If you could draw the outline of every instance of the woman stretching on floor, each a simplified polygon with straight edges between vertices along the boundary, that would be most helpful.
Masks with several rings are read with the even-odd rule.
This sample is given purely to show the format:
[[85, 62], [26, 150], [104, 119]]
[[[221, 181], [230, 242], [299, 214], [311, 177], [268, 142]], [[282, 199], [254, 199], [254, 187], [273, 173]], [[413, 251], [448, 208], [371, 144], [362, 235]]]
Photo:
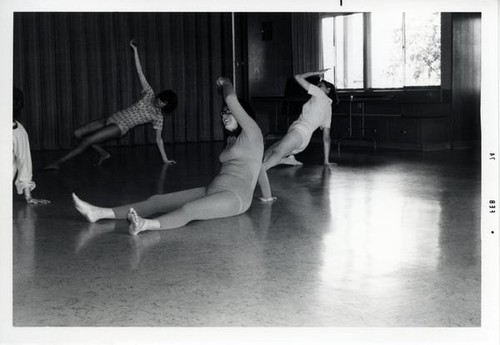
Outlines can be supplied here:
[[302, 163], [296, 160], [294, 155], [304, 150], [309, 143], [313, 132], [318, 128], [323, 129], [324, 165], [334, 164], [329, 162], [330, 146], [330, 130], [332, 110], [332, 97], [337, 104], [335, 85], [323, 80], [318, 83], [317, 87], [306, 80], [309, 76], [322, 75], [327, 69], [319, 71], [295, 75], [295, 79], [311, 96], [308, 102], [303, 105], [302, 112], [298, 119], [292, 123], [286, 135], [279, 141], [275, 143], [265, 151], [264, 158], [264, 164], [267, 170], [279, 164], [298, 165], [302, 165]]
[[[247, 211], [252, 201], [255, 187], [258, 181], [263, 195], [261, 200], [265, 202], [275, 200], [272, 196], [266, 171], [263, 166], [262, 161], [264, 144], [261, 131], [257, 124], [248, 114], [249, 110], [245, 109], [238, 99], [229, 79], [220, 77], [216, 83], [221, 87], [226, 105], [221, 112], [221, 118], [225, 129], [233, 133], [241, 131], [237, 137], [233, 135], [228, 138], [226, 147], [218, 158], [222, 164], [221, 170], [208, 187], [195, 188], [161, 195], [155, 195], [142, 202], [113, 208], [103, 208], [92, 205], [81, 200], [73, 193], [73, 198], [76, 209], [92, 223], [100, 219], [126, 219], [130, 221], [129, 232], [134, 235], [146, 230], [163, 230], [181, 227], [191, 221], [227, 217], [238, 215]], [[161, 213], [159, 217], [150, 219], [142, 218]]]
[[161, 155], [163, 162], [167, 164], [175, 164], [175, 160], [169, 160], [165, 152], [163, 139], [162, 138], [163, 115], [173, 111], [177, 105], [177, 96], [173, 91], [169, 90], [164, 91], [155, 96], [154, 92], [145, 77], [142, 70], [135, 40], [131, 40], [130, 45], [134, 52], [135, 65], [142, 88], [141, 99], [128, 108], [117, 112], [109, 117], [91, 122], [75, 130], [74, 134], [77, 139], [81, 140], [80, 145], [55, 162], [45, 167], [48, 170], [52, 169], [57, 170], [66, 161], [84, 152], [87, 148], [92, 147], [100, 156], [98, 163], [95, 165], [99, 165], [105, 160], [110, 158], [110, 154], [98, 145], [108, 140], [122, 137], [131, 129], [141, 124], [151, 122], [156, 132], [156, 143]]

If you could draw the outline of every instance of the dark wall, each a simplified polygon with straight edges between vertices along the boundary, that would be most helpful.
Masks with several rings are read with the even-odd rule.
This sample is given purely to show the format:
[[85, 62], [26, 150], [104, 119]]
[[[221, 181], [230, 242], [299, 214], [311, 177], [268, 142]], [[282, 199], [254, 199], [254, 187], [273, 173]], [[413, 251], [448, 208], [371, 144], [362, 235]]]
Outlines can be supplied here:
[[249, 75], [249, 88], [251, 96], [283, 96], [285, 88], [286, 80], [292, 75], [291, 20], [290, 14], [262, 14], [257, 13], [248, 15], [248, 49], [249, 61], [248, 65]]
[[480, 13], [455, 13], [453, 16], [453, 26], [452, 89], [452, 139], [454, 147], [469, 146], [471, 142], [480, 140], [480, 126], [481, 62], [481, 17]]
[[[248, 14], [247, 20], [248, 54], [248, 72], [249, 96], [250, 98], [262, 96], [283, 96], [285, 91], [286, 79], [292, 76], [292, 53], [291, 30], [291, 14], [275, 13], [270, 14], [258, 13]], [[282, 107], [272, 102], [253, 100], [252, 105], [255, 109], [258, 115], [256, 119], [265, 135], [273, 130], [276, 110], [276, 106]]]
[[[179, 95], [179, 105], [174, 114], [165, 118], [163, 135], [167, 142], [201, 141], [223, 139], [219, 115], [221, 97], [217, 95], [215, 81], [219, 75], [231, 76], [231, 14], [210, 13], [14, 13], [14, 84], [25, 92], [25, 106], [21, 119], [28, 131], [33, 149], [51, 149], [68, 148], [75, 144], [72, 133], [75, 129], [89, 121], [110, 115], [114, 112], [130, 105], [139, 98], [140, 87], [129, 42], [132, 37], [137, 40], [144, 73], [155, 91], [171, 88]], [[154, 133], [151, 126], [139, 126], [116, 143], [128, 145], [142, 144], [154, 142]]]

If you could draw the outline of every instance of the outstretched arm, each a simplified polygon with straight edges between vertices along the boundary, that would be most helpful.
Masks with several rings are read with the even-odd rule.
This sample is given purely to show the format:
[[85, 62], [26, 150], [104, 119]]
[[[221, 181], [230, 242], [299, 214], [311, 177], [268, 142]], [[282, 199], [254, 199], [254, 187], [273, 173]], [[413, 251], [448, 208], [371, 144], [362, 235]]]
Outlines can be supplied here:
[[162, 157], [163, 162], [167, 164], [174, 164], [177, 162], [173, 160], [169, 160], [165, 152], [163, 139], [162, 137], [162, 133], [161, 129], [156, 129], [156, 143]]
[[308, 91], [310, 84], [306, 79], [307, 78], [311, 76], [318, 75], [323, 75], [324, 73], [325, 72], [329, 70], [330, 69], [323, 69], [323, 70], [312, 72], [307, 72], [302, 74], [298, 74], [294, 76], [295, 79], [301, 86], [303, 88], [307, 91]]
[[144, 75], [140, 61], [137, 49], [137, 43], [133, 38], [130, 42], [130, 45], [134, 52], [134, 57], [136, 69], [140, 80], [141, 85], [143, 89], [149, 88], [150, 86], [147, 80]]
[[267, 172], [265, 167], [264, 164], [262, 164], [260, 172], [258, 179], [258, 182], [262, 195], [259, 199], [264, 202], [268, 202], [276, 200], [277, 198], [272, 196], [270, 185], [268, 178]]
[[226, 104], [242, 129], [248, 131], [258, 130], [260, 133], [260, 129], [256, 123], [246, 112], [239, 102], [235, 91], [232, 84], [228, 78], [222, 77], [217, 78], [217, 83], [222, 89], [223, 97]]

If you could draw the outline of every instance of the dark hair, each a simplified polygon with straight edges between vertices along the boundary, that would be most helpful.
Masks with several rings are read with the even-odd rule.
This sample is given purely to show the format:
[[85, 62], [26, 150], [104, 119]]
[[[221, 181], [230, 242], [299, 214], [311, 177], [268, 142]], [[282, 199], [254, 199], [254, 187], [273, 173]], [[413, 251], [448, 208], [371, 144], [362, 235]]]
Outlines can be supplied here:
[[[248, 115], [253, 119], [257, 118], [256, 117], [256, 114], [249, 102], [244, 99], [240, 98], [238, 98], [238, 100], [240, 104]], [[238, 127], [233, 131], [229, 131], [223, 127], [224, 129], [224, 140], [227, 140], [227, 138], [233, 136], [237, 137], [241, 133], [242, 129], [240, 125], [238, 123]], [[227, 108], [227, 106], [224, 102], [221, 108], [221, 113], [226, 106]]]
[[322, 80], [318, 82], [318, 86], [320, 84], [324, 84], [326, 88], [329, 88], [330, 90], [330, 91], [327, 95], [328, 97], [332, 99], [333, 103], [331, 104], [335, 105], [339, 103], [339, 101], [335, 86], [331, 83], [325, 80]]
[[163, 102], [167, 104], [162, 108], [162, 112], [165, 114], [172, 112], [177, 106], [178, 100], [177, 95], [171, 90], [166, 90], [159, 93], [156, 98], [160, 99]]
[[21, 110], [24, 106], [24, 94], [21, 90], [14, 86], [13, 91], [13, 118], [16, 119], [19, 117]]

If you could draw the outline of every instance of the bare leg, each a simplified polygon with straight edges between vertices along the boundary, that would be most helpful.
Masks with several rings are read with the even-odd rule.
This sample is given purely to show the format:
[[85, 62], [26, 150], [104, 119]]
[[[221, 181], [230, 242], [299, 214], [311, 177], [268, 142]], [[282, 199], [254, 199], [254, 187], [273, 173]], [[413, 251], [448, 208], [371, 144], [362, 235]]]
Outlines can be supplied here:
[[272, 154], [278, 147], [281, 142], [281, 140], [274, 143], [269, 147], [265, 150], [263, 157], [263, 162], [266, 162]]
[[95, 166], [100, 166], [103, 162], [111, 157], [111, 155], [105, 150], [98, 145], [96, 144], [95, 144], [91, 146], [99, 155], [99, 159]]
[[[292, 130], [283, 137], [282, 140], [276, 143], [266, 150], [263, 163], [267, 170], [281, 163], [283, 159], [291, 154], [295, 149], [299, 148], [302, 143], [302, 138], [299, 134]], [[300, 164], [297, 160], [296, 162]]]
[[98, 119], [100, 120], [93, 121], [86, 124], [80, 127], [74, 131], [74, 135], [78, 140], [82, 140], [84, 137], [101, 129], [105, 127], [106, 127], [106, 119]]
[[[75, 130], [74, 135], [78, 140], [82, 140], [86, 136], [103, 128], [106, 127], [106, 123], [107, 119], [105, 118], [99, 120], [93, 121]], [[110, 154], [105, 150], [97, 144], [94, 144], [90, 146], [98, 153], [100, 157], [98, 163], [95, 165], [101, 165], [104, 160], [110, 158]]]
[[118, 138], [121, 134], [119, 127], [113, 124], [112, 124], [100, 129], [92, 134], [84, 138], [78, 147], [77, 147], [71, 151], [63, 157], [54, 163], [53, 163], [48, 166], [44, 169], [59, 169], [61, 164], [74, 157], [82, 153], [89, 147], [95, 144], [103, 142], [113, 138]]
[[129, 232], [134, 235], [146, 230], [165, 230], [177, 228], [183, 226], [193, 220], [203, 220], [227, 217], [233, 216], [239, 214], [240, 208], [240, 201], [234, 193], [227, 191], [223, 191], [208, 195], [199, 199], [186, 203], [185, 205], [157, 218], [151, 219], [147, 219], [140, 217], [134, 209], [131, 209], [128, 214], [128, 218], [130, 222]]

